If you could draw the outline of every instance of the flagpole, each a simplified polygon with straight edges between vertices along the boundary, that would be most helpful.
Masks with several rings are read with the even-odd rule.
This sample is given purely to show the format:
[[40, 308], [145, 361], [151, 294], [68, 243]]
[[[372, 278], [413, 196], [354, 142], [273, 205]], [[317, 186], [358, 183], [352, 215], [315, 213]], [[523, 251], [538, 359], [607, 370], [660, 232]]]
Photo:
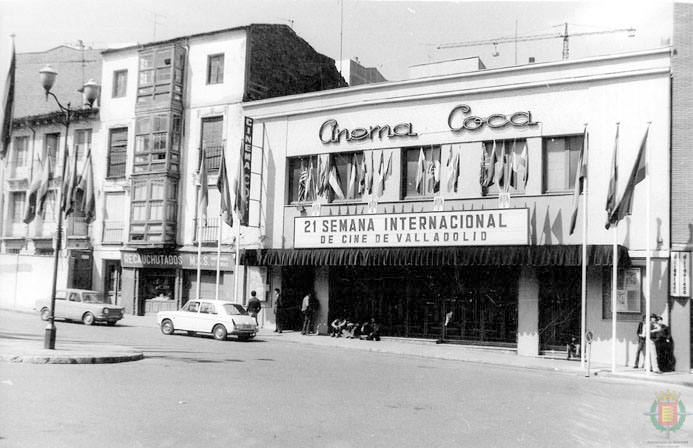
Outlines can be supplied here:
[[219, 292], [220, 270], [221, 243], [222, 235], [222, 214], [220, 210], [218, 221], [218, 242], [217, 251], [216, 274], [215, 300], [219, 300]]
[[[649, 177], [650, 151], [646, 148], [645, 176], [648, 182], [646, 205], [646, 242], [645, 246], [646, 252], [646, 264], [645, 275], [646, 285], [645, 289], [646, 295], [646, 322], [645, 335], [646, 339], [645, 344], [645, 364], [646, 374], [650, 375], [652, 370], [650, 362], [650, 327], [649, 318], [651, 311], [651, 277], [652, 273], [651, 266], [651, 253], [650, 249], [651, 225], [651, 206], [650, 202], [651, 196], [651, 178]], [[650, 123], [652, 122], [648, 122], [648, 132]]]
[[612, 264], [612, 295], [611, 299], [612, 323], [612, 351], [611, 368], [613, 374], [616, 370], [616, 332], [617, 328], [616, 324], [617, 318], [617, 278], [618, 256], [617, 244], [618, 242], [618, 221], [614, 225], [614, 229], [613, 233], [614, 237], [613, 243]]
[[236, 218], [236, 237], [235, 260], [234, 283], [234, 303], [239, 303], [238, 298], [239, 271], [240, 269], [240, 237], [241, 235], [240, 230], [241, 224], [240, 217], [240, 213], [237, 213]]
[[201, 218], [199, 214], [199, 200], [198, 202], [198, 208], [197, 231], [197, 240], [198, 245], [197, 256], [197, 273], [196, 282], [197, 280], [196, 289], [196, 300], [200, 300], [201, 284], [201, 267], [200, 263], [201, 259], [201, 243], [202, 239], [201, 230]]
[[[588, 180], [589, 176], [586, 172], [583, 181], [583, 196], [582, 200], [583, 206], [583, 211], [582, 234], [583, 239], [582, 244], [581, 289], [581, 340], [580, 344], [581, 350], [581, 369], [585, 368], [585, 345], [586, 323], [586, 300], [587, 278], [587, 245], [588, 215], [587, 210]], [[589, 149], [587, 128], [587, 124], [585, 124], [584, 156], [585, 160], [584, 164], [589, 171], [589, 158], [588, 153]]]

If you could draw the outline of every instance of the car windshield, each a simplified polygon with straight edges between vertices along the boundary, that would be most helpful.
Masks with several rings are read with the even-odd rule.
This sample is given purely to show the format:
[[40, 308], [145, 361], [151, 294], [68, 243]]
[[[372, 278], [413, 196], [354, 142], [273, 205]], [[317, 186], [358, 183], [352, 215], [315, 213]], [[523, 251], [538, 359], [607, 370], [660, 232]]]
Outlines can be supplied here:
[[241, 306], [236, 304], [224, 304], [223, 306], [225, 310], [228, 315], [247, 315], [247, 313], [245, 309]]
[[86, 292], [82, 293], [82, 301], [86, 303], [97, 303], [110, 304], [110, 301], [104, 298], [102, 294], [94, 292]]

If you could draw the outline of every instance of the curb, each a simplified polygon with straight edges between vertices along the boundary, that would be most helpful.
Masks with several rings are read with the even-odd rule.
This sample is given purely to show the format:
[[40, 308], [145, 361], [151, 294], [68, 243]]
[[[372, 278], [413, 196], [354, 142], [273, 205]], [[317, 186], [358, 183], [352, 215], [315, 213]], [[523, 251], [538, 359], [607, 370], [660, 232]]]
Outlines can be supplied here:
[[127, 362], [140, 360], [144, 358], [144, 353], [134, 353], [130, 354], [100, 356], [88, 355], [0, 355], [0, 361], [14, 363], [41, 364], [101, 364]]

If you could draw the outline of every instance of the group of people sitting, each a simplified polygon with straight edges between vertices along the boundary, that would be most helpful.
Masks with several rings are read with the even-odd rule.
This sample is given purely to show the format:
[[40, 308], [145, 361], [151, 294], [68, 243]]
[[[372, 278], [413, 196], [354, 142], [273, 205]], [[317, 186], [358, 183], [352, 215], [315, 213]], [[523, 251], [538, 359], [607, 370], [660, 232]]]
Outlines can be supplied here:
[[343, 317], [336, 317], [330, 325], [330, 337], [344, 337], [348, 339], [358, 339], [380, 341], [380, 324], [378, 324], [374, 318], [372, 318], [363, 322], [353, 321]]

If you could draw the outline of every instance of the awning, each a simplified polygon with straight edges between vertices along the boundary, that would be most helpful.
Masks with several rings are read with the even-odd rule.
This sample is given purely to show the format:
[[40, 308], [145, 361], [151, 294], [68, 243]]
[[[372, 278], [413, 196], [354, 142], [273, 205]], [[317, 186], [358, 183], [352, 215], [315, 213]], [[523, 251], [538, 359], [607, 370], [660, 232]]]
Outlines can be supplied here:
[[[544, 246], [499, 246], [447, 247], [365, 248], [316, 249], [270, 249], [244, 250], [240, 263], [253, 266], [454, 266], [458, 265], [475, 266], [533, 266], [537, 267], [560, 266], [581, 266], [582, 245], [546, 245]], [[587, 245], [588, 262], [590, 266], [612, 266], [612, 245]], [[631, 266], [627, 247], [618, 246], [619, 267]]]

